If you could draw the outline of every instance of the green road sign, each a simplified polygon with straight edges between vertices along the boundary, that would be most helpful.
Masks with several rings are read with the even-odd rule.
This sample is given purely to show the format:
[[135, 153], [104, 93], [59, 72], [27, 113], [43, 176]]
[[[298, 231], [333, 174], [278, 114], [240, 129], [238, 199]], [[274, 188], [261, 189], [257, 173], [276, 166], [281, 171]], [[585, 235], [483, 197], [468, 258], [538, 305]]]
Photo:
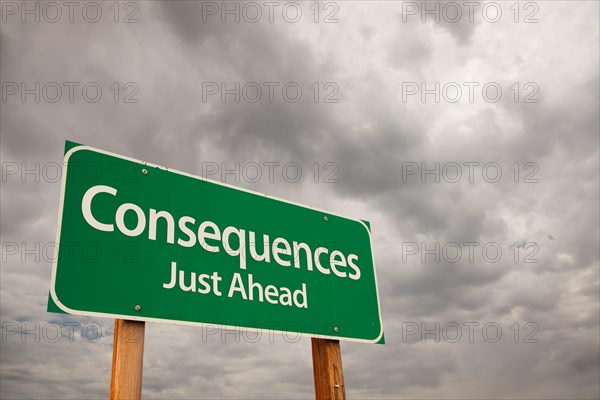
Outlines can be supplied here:
[[383, 342], [383, 333], [369, 227], [364, 222], [209, 180], [67, 141], [57, 232], [57, 253], [52, 273], [50, 311], [54, 305], [70, 314], [189, 324], [213, 324], [223, 327], [287, 332], [367, 342]]

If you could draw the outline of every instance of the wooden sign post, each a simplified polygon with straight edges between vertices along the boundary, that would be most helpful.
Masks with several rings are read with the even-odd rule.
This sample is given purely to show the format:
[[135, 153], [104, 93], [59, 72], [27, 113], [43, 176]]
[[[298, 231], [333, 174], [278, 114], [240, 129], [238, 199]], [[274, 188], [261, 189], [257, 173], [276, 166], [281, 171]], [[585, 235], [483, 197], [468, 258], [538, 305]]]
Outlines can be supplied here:
[[315, 389], [315, 396], [316, 400], [345, 400], [345, 391], [340, 344], [338, 340], [311, 338], [312, 346], [313, 366]]
[[110, 400], [140, 400], [142, 389], [143, 355], [144, 347], [145, 322], [120, 319], [115, 319], [113, 355], [110, 391]]

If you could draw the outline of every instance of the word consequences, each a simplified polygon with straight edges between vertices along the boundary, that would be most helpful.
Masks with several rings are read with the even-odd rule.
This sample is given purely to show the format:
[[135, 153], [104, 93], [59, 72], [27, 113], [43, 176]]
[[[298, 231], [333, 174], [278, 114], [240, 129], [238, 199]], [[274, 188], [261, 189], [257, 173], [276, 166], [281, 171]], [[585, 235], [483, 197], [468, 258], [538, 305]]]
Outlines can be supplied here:
[[[241, 270], [247, 270], [247, 260], [276, 264], [283, 267], [313, 271], [343, 279], [360, 280], [361, 271], [358, 265], [359, 257], [355, 254], [345, 254], [338, 250], [330, 251], [328, 247], [319, 246], [313, 250], [308, 243], [289, 241], [281, 237], [272, 238], [266, 233], [259, 238], [263, 245], [258, 245], [257, 233], [233, 226], [220, 227], [213, 221], [197, 221], [194, 217], [185, 215], [179, 216], [176, 223], [175, 218], [169, 211], [152, 209], [144, 210], [134, 203], [122, 202], [118, 205], [113, 202], [114, 219], [101, 221], [94, 212], [92, 205], [97, 197], [107, 199], [107, 195], [118, 198], [118, 189], [104, 185], [96, 185], [88, 189], [83, 196], [81, 203], [81, 211], [87, 224], [98, 231], [113, 232], [117, 229], [125, 236], [132, 237], [147, 235], [148, 240], [156, 241], [159, 236], [168, 244], [189, 248], [198, 246], [206, 252], [214, 253], [225, 252], [228, 256], [237, 258], [237, 264]], [[228, 291], [227, 297], [239, 296], [244, 300], [266, 302], [286, 306], [294, 305], [299, 308], [308, 308], [306, 283], [302, 283], [300, 288], [294, 291], [286, 287], [278, 287], [254, 282], [252, 274], [248, 274], [245, 278], [239, 273], [234, 273]], [[176, 262], [172, 262], [168, 281], [162, 284], [163, 288], [169, 290], [177, 288], [185, 292], [189, 291], [204, 294], [212, 293], [217, 296], [223, 296], [220, 287], [221, 276], [216, 271], [212, 275], [193, 272], [186, 273], [183, 269], [178, 271]], [[134, 216], [133, 223], [130, 217], [126, 223], [126, 215]], [[159, 225], [164, 228], [159, 231]]]

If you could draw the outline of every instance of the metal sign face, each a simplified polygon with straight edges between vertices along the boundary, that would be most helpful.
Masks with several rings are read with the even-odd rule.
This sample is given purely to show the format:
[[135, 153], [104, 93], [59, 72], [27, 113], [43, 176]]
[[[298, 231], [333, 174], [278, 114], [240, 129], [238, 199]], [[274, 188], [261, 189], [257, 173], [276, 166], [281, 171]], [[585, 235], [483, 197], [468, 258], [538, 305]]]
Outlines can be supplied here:
[[52, 273], [51, 300], [63, 311], [71, 314], [190, 324], [216, 324], [221, 326], [286, 332], [367, 342], [381, 342], [383, 335], [370, 231], [364, 222], [216, 182], [89, 147], [67, 143], [65, 158], [66, 171], [63, 175], [57, 234], [57, 253]]

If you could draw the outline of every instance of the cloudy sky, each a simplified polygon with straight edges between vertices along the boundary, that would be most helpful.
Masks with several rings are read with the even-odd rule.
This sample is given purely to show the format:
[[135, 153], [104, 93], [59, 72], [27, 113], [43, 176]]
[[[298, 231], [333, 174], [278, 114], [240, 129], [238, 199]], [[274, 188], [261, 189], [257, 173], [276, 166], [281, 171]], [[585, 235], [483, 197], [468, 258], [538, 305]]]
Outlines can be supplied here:
[[[204, 2], [198, 1], [76, 2], [72, 9], [63, 3], [3, 1], [1, 28], [1, 243], [1, 398], [107, 398], [110, 380], [113, 320], [46, 313], [60, 192], [59, 171], [66, 139], [371, 222], [386, 346], [341, 342], [347, 398], [591, 399], [600, 397], [599, 288], [599, 10], [598, 1], [464, 2], [339, 1], [327, 2]], [[309, 398], [313, 396], [310, 339], [265, 334], [257, 341], [238, 332], [150, 323], [146, 327], [143, 394], [144, 398]], [[260, 179], [249, 166], [261, 165]]]

